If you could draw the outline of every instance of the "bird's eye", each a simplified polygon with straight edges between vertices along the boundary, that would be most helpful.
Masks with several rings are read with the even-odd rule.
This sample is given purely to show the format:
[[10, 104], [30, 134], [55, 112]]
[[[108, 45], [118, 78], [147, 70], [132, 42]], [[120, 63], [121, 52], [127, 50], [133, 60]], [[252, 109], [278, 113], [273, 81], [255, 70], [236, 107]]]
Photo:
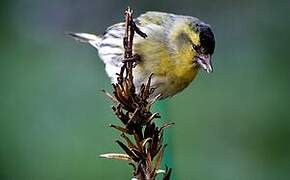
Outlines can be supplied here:
[[193, 50], [198, 51], [199, 51], [199, 47], [197, 45], [193, 44], [192, 45]]

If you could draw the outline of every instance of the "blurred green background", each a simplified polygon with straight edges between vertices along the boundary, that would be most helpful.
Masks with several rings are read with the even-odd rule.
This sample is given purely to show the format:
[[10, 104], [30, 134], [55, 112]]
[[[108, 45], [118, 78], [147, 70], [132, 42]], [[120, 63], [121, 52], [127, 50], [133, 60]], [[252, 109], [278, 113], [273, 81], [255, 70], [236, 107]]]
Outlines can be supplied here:
[[82, 32], [103, 32], [107, 26], [123, 20], [123, 11], [129, 4], [135, 11], [135, 16], [149, 10], [163, 11], [196, 16], [212, 25], [215, 31], [217, 44], [214, 60], [215, 72], [211, 75], [201, 72], [195, 81], [182, 93], [161, 104], [167, 108], [166, 120], [175, 122], [176, 126], [167, 131], [170, 137], [169, 148], [171, 159], [168, 163], [173, 169], [175, 179], [212, 180], [285, 180], [290, 178], [290, 80], [289, 61], [290, 51], [289, 47], [290, 33], [290, 1], [252, 0], [235, 1], [231, 0], [205, 0], [201, 1], [183, 0], [164, 0], [160, 1], [138, 0], [127, 1], [113, 0], [85, 0], [81, 1], [63, 0], [0, 0], [0, 7], [0, 50], [0, 180], [19, 180], [130, 179], [131, 168], [123, 162], [98, 159], [98, 154], [120, 150], [114, 142], [120, 136], [112, 129], [108, 128], [108, 123], [117, 123], [110, 109], [111, 102], [99, 91], [103, 89], [111, 90], [109, 81], [94, 49], [76, 42], [64, 34], [69, 31]]

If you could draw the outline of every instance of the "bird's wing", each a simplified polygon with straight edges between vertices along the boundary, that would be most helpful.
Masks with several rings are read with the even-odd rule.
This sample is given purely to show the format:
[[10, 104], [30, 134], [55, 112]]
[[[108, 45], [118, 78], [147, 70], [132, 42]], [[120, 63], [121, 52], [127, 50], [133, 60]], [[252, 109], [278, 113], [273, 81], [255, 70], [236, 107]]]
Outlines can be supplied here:
[[119, 73], [120, 69], [120, 68], [123, 64], [122, 62], [124, 54], [123, 42], [123, 38], [125, 33], [125, 23], [118, 23], [108, 27], [101, 38], [98, 48], [98, 51], [100, 59], [104, 62], [106, 71], [112, 82], [116, 82], [117, 81], [116, 76], [117, 78], [116, 73]]
[[[153, 55], [157, 53], [154, 51], [159, 51], [159, 47], [164, 39], [164, 33], [163, 29], [164, 27], [160, 25], [164, 19], [167, 15], [164, 13], [152, 12], [148, 12], [143, 14], [135, 19], [136, 24], [141, 31], [147, 34], [147, 38], [145, 39], [137, 34], [134, 36], [133, 47], [133, 51], [139, 55], [141, 55], [141, 61], [145, 59], [148, 60], [147, 58], [142, 56], [145, 53], [149, 53]], [[111, 77], [113, 82], [117, 81], [115, 80], [116, 76], [115, 74], [119, 72], [120, 67], [123, 65], [122, 60], [124, 55], [123, 40], [124, 35], [125, 31], [125, 23], [118, 23], [108, 28], [103, 35], [98, 48], [100, 57], [106, 65], [106, 70], [107, 74]], [[155, 47], [157, 48], [152, 48], [152, 46]]]
[[[111, 26], [106, 29], [102, 36], [97, 36], [92, 34], [82, 33], [70, 33], [74, 38], [82, 42], [88, 43], [98, 50], [99, 55], [101, 59], [106, 65], [106, 71], [108, 75], [114, 83], [116, 80], [116, 73], [118, 73], [120, 68], [123, 64], [122, 61], [124, 54], [123, 42], [123, 38], [125, 33], [125, 24], [123, 21], [122, 23], [118, 23]], [[135, 22], [140, 29], [148, 35], [149, 42], [156, 42], [164, 39], [164, 23], [168, 22], [168, 18], [170, 18], [171, 14], [159, 12], [150, 11], [143, 14], [136, 18]], [[140, 44], [144, 42], [144, 38], [138, 35], [134, 36], [134, 44]]]
[[137, 25], [142, 26], [147, 26], [145, 25], [151, 24], [160, 25], [168, 23], [168, 21], [173, 15], [173, 14], [161, 12], [151, 11], [149, 11], [145, 13], [140, 15], [136, 20]]
[[125, 23], [118, 23], [107, 28], [101, 39], [98, 49], [99, 53], [99, 55], [104, 62], [105, 64], [109, 63], [116, 66], [122, 66], [122, 59], [124, 51], [123, 44], [123, 38], [125, 34]]
[[[125, 24], [124, 22], [118, 23], [111, 26], [107, 28], [100, 41], [98, 48], [100, 57], [105, 63], [105, 64], [109, 63], [116, 66], [121, 66], [122, 64], [121, 60], [123, 56], [124, 51], [123, 44], [123, 39], [125, 32]], [[150, 11], [140, 15], [134, 20], [136, 24], [141, 30], [143, 32], [147, 34], [147, 39], [150, 39], [150, 41], [157, 41], [164, 40], [164, 26], [165, 22], [168, 23], [168, 19], [173, 15], [167, 13]], [[144, 38], [138, 35], [135, 35], [134, 40], [134, 45], [144, 43]]]

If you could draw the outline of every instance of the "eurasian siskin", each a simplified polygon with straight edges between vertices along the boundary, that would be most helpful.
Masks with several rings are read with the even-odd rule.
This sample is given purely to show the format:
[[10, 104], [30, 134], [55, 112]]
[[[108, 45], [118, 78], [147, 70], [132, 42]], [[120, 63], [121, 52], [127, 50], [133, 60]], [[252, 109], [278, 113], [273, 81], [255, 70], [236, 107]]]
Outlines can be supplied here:
[[[141, 31], [147, 34], [146, 40], [138, 35], [134, 37], [133, 52], [139, 55], [140, 60], [134, 70], [134, 82], [137, 90], [140, 89], [141, 85], [146, 82], [150, 74], [153, 73], [152, 86], [156, 89], [153, 96], [155, 96], [161, 93], [160, 99], [172, 96], [181, 91], [190, 84], [195, 77], [200, 68], [204, 69], [209, 73], [213, 71], [211, 63], [211, 58], [214, 52], [215, 46], [215, 40], [213, 31], [209, 25], [194, 17], [178, 15], [161, 12], [148, 12], [135, 19], [135, 23], [139, 27]], [[123, 55], [124, 51], [123, 46], [123, 38], [125, 31], [125, 23], [118, 23], [108, 28], [102, 36], [84, 33], [70, 33], [73, 37], [82, 42], [88, 43], [98, 50], [99, 56], [105, 64], [106, 71], [112, 82], [116, 82], [116, 73], [118, 73], [122, 64]]]

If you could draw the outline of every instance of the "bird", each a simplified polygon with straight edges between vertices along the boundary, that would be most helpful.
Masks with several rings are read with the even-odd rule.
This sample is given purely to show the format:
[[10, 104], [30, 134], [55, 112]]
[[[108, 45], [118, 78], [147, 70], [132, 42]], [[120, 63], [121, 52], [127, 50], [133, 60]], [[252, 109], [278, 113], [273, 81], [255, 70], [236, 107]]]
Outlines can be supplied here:
[[[154, 99], [157, 95], [159, 100], [173, 96], [186, 88], [195, 78], [200, 69], [204, 69], [208, 73], [213, 72], [213, 67], [211, 62], [215, 47], [215, 36], [213, 32], [212, 27], [208, 24], [195, 17], [183, 15], [178, 15], [171, 13], [153, 11], [149, 11], [134, 19], [134, 21], [138, 28], [147, 35], [146, 39], [138, 35], [134, 36], [133, 47], [133, 53], [138, 55], [139, 59], [137, 64], [133, 71], [134, 80], [133, 81], [137, 91], [139, 91], [142, 84], [146, 83], [149, 76], [153, 73], [151, 84], [155, 90], [152, 96]], [[117, 82], [117, 76], [123, 64], [124, 53], [123, 40], [125, 33], [125, 23], [121, 22], [108, 27], [102, 35], [98, 35], [93, 33], [69, 33], [72, 37], [81, 42], [89, 44], [98, 50], [98, 55], [105, 65], [105, 69], [113, 84]]]

